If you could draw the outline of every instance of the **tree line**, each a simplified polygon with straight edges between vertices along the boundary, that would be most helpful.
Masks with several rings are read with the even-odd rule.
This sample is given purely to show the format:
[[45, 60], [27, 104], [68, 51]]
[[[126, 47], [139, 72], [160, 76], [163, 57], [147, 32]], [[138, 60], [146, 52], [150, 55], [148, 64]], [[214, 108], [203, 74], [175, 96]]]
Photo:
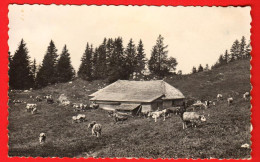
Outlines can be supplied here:
[[[234, 41], [229, 51], [227, 50], [225, 50], [224, 54], [221, 54], [218, 59], [216, 63], [210, 67], [212, 68], [210, 69], [214, 69], [222, 66], [229, 63], [237, 60], [246, 59], [250, 57], [251, 48], [250, 41], [246, 42], [246, 40], [244, 36], [243, 35], [240, 41], [237, 39]], [[195, 73], [209, 70], [209, 66], [207, 63], [205, 68], [200, 64], [198, 68], [197, 69], [194, 65], [191, 73]]]
[[136, 46], [131, 38], [124, 49], [122, 37], [113, 38], [104, 38], [103, 42], [99, 46], [95, 47], [91, 44], [87, 42], [85, 50], [81, 58], [81, 63], [77, 72], [77, 74], [71, 64], [70, 54], [65, 44], [60, 55], [58, 55], [54, 42], [51, 40], [41, 64], [37, 66], [35, 58], [32, 62], [29, 53], [23, 38], [13, 56], [9, 53], [9, 85], [11, 89], [17, 89], [40, 88], [56, 83], [67, 82], [78, 76], [77, 77], [90, 81], [100, 79], [105, 79], [110, 83], [120, 79], [129, 79], [130, 75], [134, 73], [142, 73], [147, 67], [151, 73], [162, 77], [170, 74], [176, 70], [177, 63], [176, 59], [172, 57], [168, 57], [167, 45], [164, 45], [164, 39], [160, 34], [151, 51], [151, 56], [149, 60], [146, 57], [143, 43], [141, 39]]

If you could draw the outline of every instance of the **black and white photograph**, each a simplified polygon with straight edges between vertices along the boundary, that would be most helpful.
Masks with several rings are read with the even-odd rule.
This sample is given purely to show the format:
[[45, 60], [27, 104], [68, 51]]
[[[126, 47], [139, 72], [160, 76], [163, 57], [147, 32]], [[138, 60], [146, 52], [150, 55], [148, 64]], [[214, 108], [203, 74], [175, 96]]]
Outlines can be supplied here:
[[9, 56], [8, 149], [8, 157], [113, 158], [193, 159], [251, 159], [251, 132], [253, 128], [251, 124], [251, 94], [250, 71], [251, 49], [250, 40], [251, 18], [249, 6], [237, 7], [230, 6], [226, 7], [160, 6], [67, 5], [49, 5], [9, 4], [8, 9], [9, 28], [8, 35]]

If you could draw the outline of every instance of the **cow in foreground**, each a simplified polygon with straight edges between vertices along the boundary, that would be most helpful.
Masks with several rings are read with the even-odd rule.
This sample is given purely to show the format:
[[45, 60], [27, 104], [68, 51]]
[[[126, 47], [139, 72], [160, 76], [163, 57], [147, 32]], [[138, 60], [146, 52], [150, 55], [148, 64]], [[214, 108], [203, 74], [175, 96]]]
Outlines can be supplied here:
[[94, 136], [99, 137], [101, 136], [102, 127], [101, 124], [97, 124], [95, 121], [91, 121], [93, 122], [89, 123], [88, 128], [92, 128], [92, 135], [96, 135]]
[[250, 96], [250, 93], [249, 92], [245, 92], [247, 93], [243, 94], [243, 98], [245, 101], [249, 100]]
[[206, 119], [204, 115], [200, 115], [196, 112], [184, 112], [181, 116], [183, 123], [183, 129], [187, 128], [187, 124], [191, 124], [192, 127], [196, 127], [198, 122], [205, 122], [206, 120]]
[[39, 138], [39, 143], [41, 144], [45, 143], [46, 139], [46, 134], [44, 133], [40, 133]]

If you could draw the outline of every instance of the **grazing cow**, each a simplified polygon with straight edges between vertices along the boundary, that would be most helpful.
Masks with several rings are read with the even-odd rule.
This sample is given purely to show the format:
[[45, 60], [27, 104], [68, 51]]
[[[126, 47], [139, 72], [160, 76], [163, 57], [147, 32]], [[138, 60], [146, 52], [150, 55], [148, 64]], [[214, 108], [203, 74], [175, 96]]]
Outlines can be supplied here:
[[86, 115], [84, 114], [79, 114], [76, 116], [72, 116], [72, 123], [75, 123], [82, 122], [86, 121]]
[[77, 123], [78, 121], [77, 116], [72, 116], [72, 123]]
[[80, 122], [82, 122], [86, 121], [86, 115], [84, 114], [78, 114], [77, 116], [77, 120]]
[[74, 111], [82, 111], [80, 110], [85, 111], [87, 109], [88, 105], [87, 104], [79, 103], [73, 103], [72, 106], [73, 104]]
[[37, 113], [37, 109], [38, 108], [34, 107], [31, 112], [31, 114], [33, 114]]
[[210, 101], [209, 100], [205, 100], [205, 104], [208, 108], [210, 105]]
[[193, 109], [194, 112], [195, 110], [195, 108], [200, 108], [200, 109], [204, 107], [206, 109], [207, 109], [207, 105], [206, 104], [201, 102], [202, 101], [198, 101], [192, 105]]
[[45, 143], [46, 139], [46, 134], [44, 133], [40, 133], [39, 138], [39, 143], [41, 144]]
[[128, 117], [126, 116], [118, 115], [116, 112], [114, 116], [115, 116], [115, 122], [124, 121], [128, 119]]
[[234, 98], [231, 97], [227, 98], [228, 107], [229, 106], [233, 103], [233, 99]]
[[223, 98], [222, 94], [217, 94], [217, 101], [223, 100], [221, 99]]
[[161, 117], [162, 115], [164, 117], [163, 121], [165, 121], [165, 116], [166, 110], [163, 110], [161, 111], [149, 112], [148, 115], [149, 118], [150, 116], [155, 119], [155, 122], [157, 122], [157, 118]]
[[191, 123], [192, 127], [196, 127], [198, 122], [205, 122], [206, 120], [205, 116], [203, 115], [199, 115], [198, 113], [194, 112], [184, 112], [181, 116], [183, 123], [183, 129], [187, 128], [187, 124], [190, 123]]
[[28, 112], [32, 112], [33, 109], [37, 107], [37, 104], [29, 104], [29, 102], [26, 106], [26, 111]]
[[91, 103], [93, 104], [89, 104], [91, 105], [89, 106], [91, 109], [95, 109], [99, 108], [99, 105], [95, 103]]
[[35, 98], [37, 102], [41, 102], [42, 100], [43, 99], [39, 96], [35, 96], [37, 97]]
[[171, 113], [177, 115], [181, 112], [181, 107], [169, 107], [171, 108], [166, 108], [165, 116], [166, 114], [166, 116], [170, 116]]
[[98, 124], [94, 121], [92, 121], [88, 126], [88, 128], [92, 128], [92, 135], [96, 135], [94, 136], [99, 137], [101, 136], [102, 127], [101, 124]]
[[13, 100], [14, 105], [15, 104], [18, 103], [22, 103], [22, 101], [20, 100]]
[[62, 103], [61, 104], [65, 106], [70, 105], [70, 101], [68, 100], [62, 100]]
[[47, 103], [49, 104], [53, 104], [54, 102], [55, 101], [51, 98], [47, 98]]
[[250, 93], [249, 92], [245, 92], [247, 93], [243, 94], [243, 97], [245, 101], [249, 100], [250, 96]]

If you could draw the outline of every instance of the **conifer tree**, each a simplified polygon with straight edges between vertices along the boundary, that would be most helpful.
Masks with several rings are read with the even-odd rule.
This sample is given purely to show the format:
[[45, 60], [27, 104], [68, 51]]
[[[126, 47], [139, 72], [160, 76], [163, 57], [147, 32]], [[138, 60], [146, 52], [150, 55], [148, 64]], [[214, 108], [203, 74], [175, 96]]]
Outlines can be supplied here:
[[136, 55], [137, 59], [137, 64], [135, 70], [136, 72], [141, 73], [142, 70], [144, 70], [146, 63], [146, 54], [144, 52], [144, 46], [142, 42], [142, 40], [140, 40], [138, 45], [137, 48], [137, 57]]
[[31, 67], [31, 72], [33, 77], [34, 83], [36, 81], [37, 71], [36, 59], [34, 59], [32, 64]]
[[134, 44], [132, 39], [131, 38], [125, 50], [125, 55], [124, 70], [126, 74], [128, 77], [134, 72], [137, 65], [137, 57], [136, 48]]
[[218, 60], [218, 64], [221, 65], [225, 64], [226, 62], [223, 56], [224, 55], [220, 55]]
[[158, 68], [158, 65], [157, 60], [158, 54], [156, 46], [155, 46], [152, 48], [150, 60], [148, 62], [148, 66], [149, 70], [153, 73], [156, 73]]
[[239, 58], [244, 58], [246, 54], [246, 41], [244, 36], [242, 36], [241, 41], [239, 45], [240, 45], [239, 54]]
[[109, 76], [108, 78], [109, 82], [113, 82], [119, 79], [127, 79], [128, 75], [128, 74], [125, 73], [123, 67], [125, 59], [124, 54], [123, 41], [121, 37], [117, 37], [113, 42], [112, 51], [110, 58], [109, 56], [109, 66], [108, 70], [109, 72]]
[[209, 69], [209, 65], [207, 63], [204, 69], [204, 71], [208, 71]]
[[197, 72], [196, 67], [194, 67], [193, 66], [192, 71], [193, 74]]
[[168, 51], [166, 50], [168, 46], [169, 45], [164, 45], [163, 41], [164, 39], [160, 34], [159, 37], [157, 39], [156, 44], [153, 48], [152, 50], [151, 57], [148, 63], [149, 65], [149, 69], [152, 73], [160, 76], [164, 76], [168, 74], [172, 70], [174, 71], [177, 64], [177, 62], [175, 58], [169, 58], [167, 57]]
[[229, 57], [228, 50], [226, 50], [224, 55], [223, 58], [223, 64], [227, 64], [228, 63], [230, 58]]
[[57, 50], [53, 41], [51, 39], [51, 41], [47, 49], [47, 51], [42, 62], [42, 64], [37, 74], [36, 81], [38, 85], [36, 86], [40, 87], [43, 87], [48, 85], [49, 84], [53, 84], [57, 82], [57, 71], [56, 67], [58, 58]]
[[246, 45], [245, 54], [246, 58], [250, 57], [251, 55], [250, 56], [251, 50], [251, 46], [249, 41], [248, 45]]
[[93, 57], [92, 62], [92, 76], [94, 80], [99, 78], [100, 75], [98, 74], [100, 74], [98, 70], [99, 70], [98, 59], [99, 52], [98, 48], [95, 48], [94, 53], [93, 51], [93, 55], [92, 59]]
[[22, 39], [13, 57], [10, 65], [9, 74], [9, 86], [13, 89], [28, 89], [33, 87], [34, 82], [33, 77], [31, 71], [30, 62], [30, 58], [28, 54], [28, 50], [26, 46], [26, 44], [23, 39]]
[[92, 78], [91, 79], [92, 71], [92, 52], [90, 47], [88, 43], [87, 43], [85, 51], [81, 59], [81, 64], [78, 71], [78, 77], [79, 77], [86, 80], [91, 80]]
[[99, 77], [103, 79], [106, 78], [107, 74], [107, 46], [106, 48], [107, 44], [107, 40], [105, 37], [104, 40], [101, 46], [99, 46], [98, 50], [99, 56], [98, 63], [98, 67]]
[[232, 46], [230, 50], [231, 54], [231, 58], [230, 61], [233, 61], [239, 58], [240, 50], [240, 44], [238, 40], [235, 40], [235, 41]]
[[66, 44], [63, 49], [57, 64], [57, 72], [58, 82], [66, 82], [71, 81], [74, 77], [75, 75], [74, 70], [71, 64], [70, 54], [69, 53]]
[[201, 64], [200, 64], [198, 68], [198, 72], [202, 72], [203, 70], [203, 68]]

